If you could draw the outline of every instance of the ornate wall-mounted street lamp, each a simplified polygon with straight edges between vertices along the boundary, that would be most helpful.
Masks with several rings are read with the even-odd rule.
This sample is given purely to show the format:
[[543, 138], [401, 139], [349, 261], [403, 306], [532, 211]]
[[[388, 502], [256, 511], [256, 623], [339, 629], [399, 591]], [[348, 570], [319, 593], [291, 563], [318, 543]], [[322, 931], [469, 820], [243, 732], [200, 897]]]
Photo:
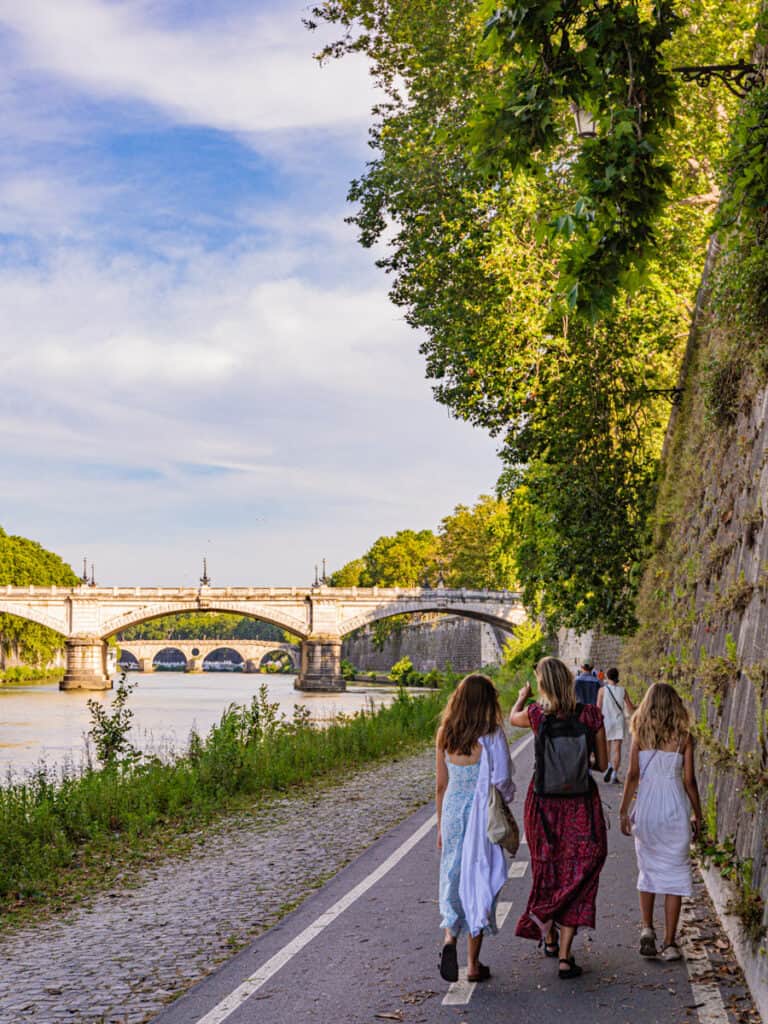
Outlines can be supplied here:
[[[672, 67], [672, 71], [680, 75], [684, 82], [693, 82], [701, 87], [707, 87], [715, 80], [720, 81], [734, 96], [743, 99], [752, 89], [765, 87], [768, 82], [765, 67], [750, 62], [741, 61], [730, 64], [692, 65]], [[574, 118], [577, 134], [581, 139], [593, 138], [597, 136], [595, 120], [589, 112], [572, 102], [570, 106]]]
[[211, 579], [208, 574], [207, 565], [207, 559], [205, 556], [203, 559], [203, 571], [202, 575], [199, 580], [200, 586], [203, 587], [208, 587], [211, 583]]
[[683, 81], [693, 82], [701, 87], [708, 87], [714, 79], [720, 82], [735, 96], [742, 99], [754, 88], [766, 87], [766, 75], [765, 68], [753, 63], [740, 61], [732, 64], [720, 64], [693, 66], [684, 66], [672, 67], [673, 71], [681, 75]]
[[595, 121], [592, 115], [588, 111], [571, 102], [571, 111], [574, 117], [577, 135], [582, 139], [589, 138], [593, 138], [597, 136]]
[[89, 581], [89, 578], [87, 566], [87, 557], [83, 556], [83, 570], [82, 574], [79, 578], [79, 582], [83, 585], [88, 585]]
[[669, 388], [645, 388], [639, 389], [630, 393], [629, 397], [637, 400], [641, 400], [647, 397], [662, 397], [669, 401], [671, 405], [676, 406], [681, 405], [684, 389], [680, 386]]

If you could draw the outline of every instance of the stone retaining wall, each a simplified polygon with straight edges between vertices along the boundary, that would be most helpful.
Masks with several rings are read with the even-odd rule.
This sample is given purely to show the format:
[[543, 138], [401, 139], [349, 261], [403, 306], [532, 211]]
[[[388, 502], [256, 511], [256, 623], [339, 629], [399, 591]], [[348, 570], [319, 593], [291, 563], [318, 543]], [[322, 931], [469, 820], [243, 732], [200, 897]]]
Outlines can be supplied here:
[[344, 640], [341, 655], [362, 671], [377, 671], [386, 672], [403, 657], [409, 657], [415, 669], [424, 672], [434, 669], [443, 670], [448, 664], [456, 671], [464, 673], [479, 669], [483, 666], [500, 664], [502, 647], [506, 638], [510, 635], [483, 622], [458, 616], [424, 617], [394, 631], [386, 640], [381, 650], [376, 648], [374, 631], [370, 628], [362, 630]]
[[603, 633], [599, 630], [591, 630], [581, 634], [569, 629], [560, 629], [557, 634], [555, 648], [553, 653], [574, 670], [581, 666], [587, 660], [598, 669], [605, 671], [609, 668], [618, 665], [622, 647], [621, 637]]

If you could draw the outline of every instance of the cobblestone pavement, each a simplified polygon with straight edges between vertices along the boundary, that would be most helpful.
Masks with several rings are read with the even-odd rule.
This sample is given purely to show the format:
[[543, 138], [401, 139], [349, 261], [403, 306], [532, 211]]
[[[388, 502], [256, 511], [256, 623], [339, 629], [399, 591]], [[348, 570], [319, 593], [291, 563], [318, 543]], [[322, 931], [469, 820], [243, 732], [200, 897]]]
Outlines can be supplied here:
[[199, 848], [182, 860], [165, 862], [141, 874], [138, 886], [107, 891], [72, 913], [24, 927], [0, 939], [0, 1020], [5, 1024], [141, 1024], [249, 939], [274, 923], [276, 919], [433, 794], [433, 752], [423, 753], [361, 769], [340, 786], [273, 802], [261, 818], [244, 816], [201, 840]]

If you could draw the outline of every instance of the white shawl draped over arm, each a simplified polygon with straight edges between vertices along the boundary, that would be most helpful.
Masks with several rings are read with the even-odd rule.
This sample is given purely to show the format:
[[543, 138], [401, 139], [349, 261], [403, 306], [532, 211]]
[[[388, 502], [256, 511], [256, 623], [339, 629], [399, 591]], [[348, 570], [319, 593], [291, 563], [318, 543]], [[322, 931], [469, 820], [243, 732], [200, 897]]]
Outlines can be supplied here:
[[487, 837], [487, 808], [490, 783], [496, 785], [505, 801], [511, 804], [516, 788], [512, 779], [513, 769], [508, 744], [503, 730], [499, 729], [495, 733], [479, 738], [482, 749], [477, 785], [463, 843], [459, 891], [460, 899], [471, 935], [476, 936], [489, 924], [494, 902], [507, 877], [507, 868], [503, 849], [499, 845], [491, 843]]

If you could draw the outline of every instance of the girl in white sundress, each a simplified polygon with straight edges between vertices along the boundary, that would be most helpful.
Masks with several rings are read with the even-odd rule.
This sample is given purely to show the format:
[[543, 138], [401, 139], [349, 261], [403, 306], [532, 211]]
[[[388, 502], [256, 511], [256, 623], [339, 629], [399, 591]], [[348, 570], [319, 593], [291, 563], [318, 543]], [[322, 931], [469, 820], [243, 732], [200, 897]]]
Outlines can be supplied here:
[[[675, 940], [683, 896], [691, 896], [690, 846], [692, 827], [694, 836], [699, 833], [701, 822], [701, 807], [695, 772], [689, 713], [674, 688], [668, 684], [656, 683], [650, 687], [631, 720], [632, 743], [629, 769], [626, 779], [620, 811], [621, 831], [628, 836], [634, 834], [638, 869], [638, 884], [642, 922], [640, 953], [645, 956], [657, 956], [653, 918], [655, 895], [664, 895], [665, 931], [660, 957], [665, 960], [677, 960], [682, 956]], [[628, 810], [636, 793], [637, 798], [631, 818]]]
[[598, 692], [597, 703], [602, 712], [609, 754], [609, 765], [604, 775], [604, 781], [620, 784], [619, 771], [621, 763], [622, 747], [625, 736], [625, 709], [630, 715], [635, 709], [623, 686], [619, 685], [619, 673], [617, 668], [610, 668], [607, 672], [607, 681]]

